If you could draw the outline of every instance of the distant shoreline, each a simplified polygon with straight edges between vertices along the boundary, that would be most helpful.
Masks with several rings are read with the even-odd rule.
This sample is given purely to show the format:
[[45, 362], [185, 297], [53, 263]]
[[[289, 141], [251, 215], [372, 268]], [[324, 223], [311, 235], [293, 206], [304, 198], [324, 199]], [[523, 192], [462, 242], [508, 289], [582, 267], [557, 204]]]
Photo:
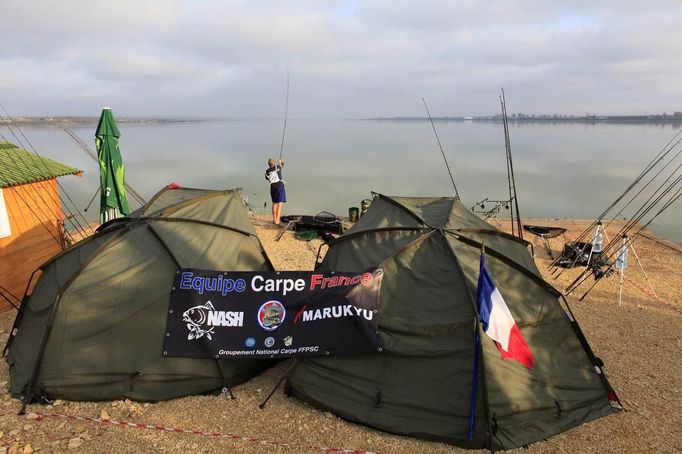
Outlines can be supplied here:
[[[599, 116], [595, 115], [581, 116], [541, 115], [536, 115], [508, 116], [509, 123], [544, 123], [548, 124], [567, 123], [596, 124], [635, 124], [682, 125], [682, 113], [677, 112], [673, 115], [632, 115], [610, 116]], [[459, 117], [433, 117], [433, 122], [502, 122], [501, 114], [493, 116]], [[420, 122], [429, 121], [429, 117], [377, 117], [362, 119], [366, 121], [411, 122]]]
[[[97, 124], [99, 121], [99, 117], [77, 117], [73, 116], [63, 117], [56, 116], [54, 117], [26, 117], [0, 118], [0, 125], [35, 125], [56, 126], [60, 127], [76, 125], [86, 125]], [[116, 122], [120, 124], [162, 124], [185, 123], [194, 123], [220, 121], [215, 119], [200, 119], [182, 118], [178, 119], [166, 118], [125, 118], [116, 118]]]
[[[663, 114], [649, 115], [588, 115], [584, 116], [545, 114], [534, 115], [514, 114], [508, 117], [509, 123], [550, 124], [575, 123], [580, 124], [649, 124], [682, 126], [682, 112], [676, 112], [672, 115]], [[60, 116], [38, 116], [34, 117], [0, 117], [0, 125], [33, 125], [63, 127], [78, 125], [89, 125], [98, 123], [100, 117]], [[121, 117], [116, 119], [117, 123], [126, 124], [162, 124], [201, 123], [231, 121], [256, 121], [264, 119], [250, 118], [232, 119], [218, 118], [131, 118]], [[497, 123], [502, 122], [501, 114], [491, 116], [441, 116], [432, 118], [434, 122], [486, 122]], [[409, 116], [387, 117], [349, 118], [345, 120], [387, 122], [429, 122], [429, 117]]]

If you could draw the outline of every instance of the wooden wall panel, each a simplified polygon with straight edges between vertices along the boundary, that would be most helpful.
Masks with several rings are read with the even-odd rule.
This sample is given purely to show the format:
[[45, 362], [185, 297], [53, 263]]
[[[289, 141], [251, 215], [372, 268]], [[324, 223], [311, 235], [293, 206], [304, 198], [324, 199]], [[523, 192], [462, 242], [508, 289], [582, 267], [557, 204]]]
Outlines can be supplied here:
[[[11, 236], [0, 239], [0, 284], [19, 298], [23, 296], [29, 277], [34, 270], [62, 250], [63, 240], [60, 227], [63, 217], [56, 181], [53, 179], [45, 181], [5, 188], [3, 190], [12, 232]], [[0, 298], [0, 311], [10, 307], [4, 299]]]

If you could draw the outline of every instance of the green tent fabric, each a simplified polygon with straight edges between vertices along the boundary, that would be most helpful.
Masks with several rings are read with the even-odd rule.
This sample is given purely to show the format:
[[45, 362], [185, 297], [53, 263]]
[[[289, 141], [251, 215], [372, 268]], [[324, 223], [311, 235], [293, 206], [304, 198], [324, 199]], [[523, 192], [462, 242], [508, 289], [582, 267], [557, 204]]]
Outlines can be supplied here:
[[24, 298], [7, 349], [10, 374], [10, 393], [29, 401], [33, 395], [73, 400], [106, 400], [127, 398], [143, 401], [154, 401], [207, 392], [245, 381], [269, 366], [272, 362], [253, 360], [223, 360], [164, 357], [162, 349], [171, 289], [178, 267], [242, 271], [272, 271], [273, 267], [256, 235], [240, 192], [236, 190], [166, 189], [161, 191], [146, 205], [127, 218], [115, 219], [100, 227], [96, 234], [74, 245], [43, 265], [32, 294]]
[[130, 213], [125, 186], [125, 169], [119, 148], [118, 141], [120, 134], [110, 108], [103, 108], [96, 132], [96, 148], [98, 155], [100, 170], [100, 216], [101, 222], [108, 221], [107, 210], [114, 210], [118, 213], [125, 215]]
[[[531, 443], [618, 410], [609, 402], [610, 387], [576, 321], [560, 306], [559, 293], [543, 280], [527, 249], [528, 243], [500, 231], [475, 216], [457, 200], [450, 198], [402, 198], [377, 195], [365, 215], [343, 236], [333, 242], [318, 268], [322, 271], [358, 271], [377, 264], [385, 268], [378, 313], [379, 332], [385, 346], [383, 353], [351, 357], [327, 357], [302, 360], [289, 377], [288, 390], [302, 399], [349, 420], [394, 433], [439, 440], [469, 448], [510, 449]], [[468, 436], [477, 320], [475, 309], [481, 243], [485, 244], [488, 270], [504, 298], [536, 361], [530, 370], [515, 361], [503, 360], [492, 339], [482, 333], [471, 441]]]

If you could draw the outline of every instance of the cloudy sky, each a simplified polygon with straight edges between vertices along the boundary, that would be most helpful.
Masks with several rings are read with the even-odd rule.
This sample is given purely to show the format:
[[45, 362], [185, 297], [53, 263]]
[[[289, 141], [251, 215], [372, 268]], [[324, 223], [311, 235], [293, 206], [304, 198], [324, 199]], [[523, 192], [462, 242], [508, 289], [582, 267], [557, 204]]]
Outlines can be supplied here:
[[678, 0], [562, 1], [528, 0], [407, 1], [403, 0], [335, 1], [226, 1], [120, 0], [109, 2], [89, 0], [51, 1], [0, 0], [0, 28], [4, 36], [0, 52], [0, 102], [13, 115], [98, 115], [100, 108], [108, 104], [119, 116], [210, 117], [232, 118], [281, 117], [284, 109], [287, 66], [290, 73], [290, 118], [352, 118], [424, 114], [420, 98], [425, 96], [433, 115], [480, 115], [497, 113], [499, 87], [506, 89], [510, 113], [623, 114], [682, 110], [682, 3]]

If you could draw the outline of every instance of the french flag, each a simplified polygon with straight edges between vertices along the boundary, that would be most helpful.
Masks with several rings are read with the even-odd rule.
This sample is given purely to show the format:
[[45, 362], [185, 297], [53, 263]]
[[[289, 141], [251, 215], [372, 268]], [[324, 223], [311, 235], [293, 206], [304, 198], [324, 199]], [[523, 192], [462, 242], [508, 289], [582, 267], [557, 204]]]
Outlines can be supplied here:
[[477, 292], [477, 302], [480, 319], [486, 334], [495, 341], [503, 359], [514, 359], [529, 369], [533, 368], [534, 358], [507, 306], [503, 298], [485, 268], [485, 255], [482, 251], [480, 261], [480, 271]]

